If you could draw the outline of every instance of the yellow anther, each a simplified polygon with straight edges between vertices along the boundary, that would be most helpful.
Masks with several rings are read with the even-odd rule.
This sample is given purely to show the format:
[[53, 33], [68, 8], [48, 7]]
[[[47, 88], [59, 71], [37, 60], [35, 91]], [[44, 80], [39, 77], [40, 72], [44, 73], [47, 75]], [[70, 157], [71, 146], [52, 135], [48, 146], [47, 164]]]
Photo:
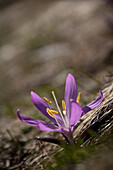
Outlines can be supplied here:
[[51, 104], [52, 103], [48, 98], [44, 97], [43, 98], [47, 103]]
[[65, 102], [66, 101], [62, 100], [62, 106], [63, 110], [66, 110], [66, 107]]
[[79, 92], [77, 99], [77, 103], [80, 103], [81, 96], [81, 92]]
[[49, 110], [52, 112], [50, 113], [57, 114], [58, 114], [58, 111], [53, 110]]
[[48, 107], [46, 110], [48, 114], [52, 117], [54, 117], [54, 115]]
[[66, 107], [65, 102], [66, 101], [62, 100], [62, 105], [63, 111], [63, 115], [66, 116]]

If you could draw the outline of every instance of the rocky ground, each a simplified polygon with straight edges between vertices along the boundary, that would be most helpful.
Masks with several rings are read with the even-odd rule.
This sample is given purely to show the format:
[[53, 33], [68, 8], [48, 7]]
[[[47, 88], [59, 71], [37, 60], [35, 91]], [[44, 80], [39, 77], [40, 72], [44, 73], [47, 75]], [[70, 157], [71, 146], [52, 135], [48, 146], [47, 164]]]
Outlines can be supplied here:
[[[1, 144], [0, 149], [1, 157], [0, 168], [9, 169], [24, 169], [31, 168], [41, 159], [48, 153], [46, 149], [45, 144], [37, 142], [32, 139], [37, 136], [55, 136], [53, 134], [42, 132], [23, 123], [16, 117], [16, 110], [19, 108], [26, 115], [37, 118], [44, 119], [41, 115], [35, 108], [32, 103], [29, 95], [31, 90], [37, 92], [41, 97], [45, 96], [52, 99], [51, 92], [54, 88], [59, 102], [63, 99], [65, 80], [68, 73], [72, 73], [76, 78], [79, 89], [82, 93], [81, 103], [84, 105], [93, 99], [94, 99], [100, 89], [102, 90], [112, 83], [113, 45], [113, 4], [104, 0], [97, 1], [79, 0], [60, 0], [56, 1], [50, 0], [38, 0], [16, 1], [10, 0], [7, 4], [0, 0], [0, 90], [0, 142]], [[47, 144], [48, 151], [51, 150], [51, 155], [55, 155], [56, 148], [59, 152], [60, 148], [54, 145]], [[46, 158], [51, 162], [51, 157], [49, 154]], [[46, 165], [43, 163], [38, 167], [42, 168]]]

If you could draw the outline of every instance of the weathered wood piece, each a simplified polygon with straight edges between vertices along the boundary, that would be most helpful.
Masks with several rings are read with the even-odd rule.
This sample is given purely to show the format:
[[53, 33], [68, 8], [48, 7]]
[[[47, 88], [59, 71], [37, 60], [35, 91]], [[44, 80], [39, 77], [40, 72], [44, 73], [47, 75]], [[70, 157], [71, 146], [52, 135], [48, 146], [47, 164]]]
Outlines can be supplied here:
[[91, 136], [89, 132], [92, 131], [97, 133], [101, 135], [105, 133], [106, 131], [110, 131], [109, 132], [113, 130], [113, 84], [111, 84], [103, 90], [103, 102], [95, 109], [89, 112], [81, 118], [80, 122], [78, 124], [77, 128], [75, 130], [74, 134], [75, 140], [77, 136], [81, 136], [81, 137], [84, 141], [88, 140]]

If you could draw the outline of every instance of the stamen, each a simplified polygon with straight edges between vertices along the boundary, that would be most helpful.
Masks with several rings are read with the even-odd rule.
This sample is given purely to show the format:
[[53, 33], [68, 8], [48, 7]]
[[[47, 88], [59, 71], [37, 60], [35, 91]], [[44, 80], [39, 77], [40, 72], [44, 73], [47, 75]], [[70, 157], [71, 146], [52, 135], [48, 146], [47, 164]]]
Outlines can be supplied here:
[[48, 114], [52, 117], [55, 117], [49, 108], [46, 109], [46, 110]]
[[66, 128], [67, 128], [67, 126], [64, 118], [60, 108], [57, 101], [54, 91], [52, 91], [52, 94], [56, 104], [58, 110], [63, 121]]
[[69, 128], [69, 121], [66, 114], [66, 108], [65, 101], [63, 99], [62, 102], [63, 114], [65, 116], [65, 120]]
[[80, 103], [81, 96], [81, 92], [79, 92], [77, 99], [77, 103]]
[[56, 121], [58, 126], [61, 128], [61, 126], [58, 121], [56, 117], [57, 116], [54, 117]]
[[53, 102], [48, 99], [49, 98], [44, 97], [43, 98], [47, 103], [51, 104]]
[[58, 114], [58, 111], [52, 110], [51, 109], [51, 113], [56, 114]]
[[63, 110], [63, 115], [66, 116], [66, 110]]
[[[69, 118], [68, 120], [67, 115], [65, 115], [65, 119], [67, 123], [67, 124], [69, 128]], [[64, 114], [65, 114], [65, 113], [64, 112]]]
[[[58, 112], [54, 110], [50, 110], [48, 107], [46, 110], [48, 114], [52, 117], [54, 117], [58, 126], [61, 127], [55, 115], [53, 115], [53, 111], [54, 112]], [[56, 113], [56, 114], [57, 114], [58, 113]]]
[[66, 109], [65, 102], [66, 101], [62, 100], [62, 105], [63, 111], [63, 115], [66, 116]]
[[62, 100], [62, 106], [63, 110], [67, 111], [66, 110], [66, 107], [65, 102], [66, 101]]

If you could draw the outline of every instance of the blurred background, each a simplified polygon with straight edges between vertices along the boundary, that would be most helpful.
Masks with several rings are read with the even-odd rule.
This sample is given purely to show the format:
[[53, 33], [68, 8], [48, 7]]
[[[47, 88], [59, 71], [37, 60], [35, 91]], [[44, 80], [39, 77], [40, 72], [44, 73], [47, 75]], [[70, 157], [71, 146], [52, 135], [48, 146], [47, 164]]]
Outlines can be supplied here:
[[60, 103], [64, 96], [65, 81], [68, 73], [72, 73], [76, 78], [79, 89], [82, 93], [82, 97], [81, 101], [83, 105], [89, 102], [89, 100], [94, 98], [98, 91], [104, 89], [107, 83], [111, 82], [112, 76], [113, 52], [113, 5], [112, 1], [102, 0], [99, 1], [79, 0], [23, 0], [0, 0], [0, 129], [1, 133], [5, 134], [7, 129], [11, 129], [13, 134], [17, 134], [21, 126], [27, 126], [19, 120], [16, 115], [16, 110], [19, 108], [24, 115], [40, 118], [41, 115], [38, 110], [34, 107], [30, 98], [30, 91], [32, 90], [37, 93], [42, 97], [45, 96], [52, 100], [51, 91], [55, 90], [58, 100]]
[[[36, 0], [0, 0], [0, 150], [1, 156], [0, 167], [4, 169], [14, 165], [18, 166], [25, 156], [31, 154], [31, 161], [34, 153], [34, 149], [29, 152], [29, 145], [34, 147], [33, 138], [37, 136], [47, 136], [47, 132], [43, 132], [22, 122], [17, 118], [16, 111], [19, 108], [22, 114], [35, 118], [48, 121], [34, 106], [30, 98], [30, 91], [33, 91], [42, 97], [48, 97], [51, 101], [52, 99], [51, 91], [54, 90], [56, 94], [59, 103], [61, 104], [61, 101], [64, 97], [64, 93], [65, 81], [68, 73], [72, 73], [77, 80], [78, 88], [82, 92], [81, 105], [83, 106], [94, 99], [99, 91], [104, 89], [112, 80], [113, 72], [113, 0]], [[49, 133], [49, 137], [57, 134]], [[112, 161], [112, 155], [107, 159]], [[106, 164], [104, 160], [100, 165]], [[18, 140], [23, 143], [18, 145]], [[40, 148], [36, 154], [40, 153]], [[14, 166], [12, 169], [16, 169]], [[32, 163], [29, 161], [31, 166]], [[106, 153], [102, 155], [107, 155]]]

